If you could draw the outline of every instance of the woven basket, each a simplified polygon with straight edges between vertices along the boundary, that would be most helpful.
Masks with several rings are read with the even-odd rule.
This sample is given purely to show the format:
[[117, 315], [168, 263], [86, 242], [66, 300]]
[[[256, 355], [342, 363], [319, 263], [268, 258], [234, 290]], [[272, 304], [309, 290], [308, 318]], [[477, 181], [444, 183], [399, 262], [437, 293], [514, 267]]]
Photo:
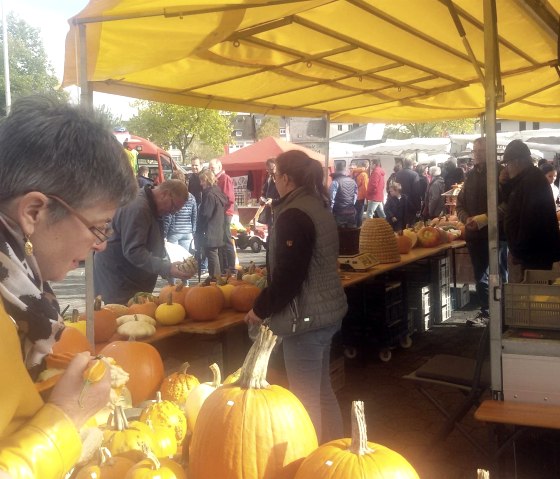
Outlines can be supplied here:
[[370, 253], [381, 263], [388, 263], [399, 262], [401, 258], [398, 249], [396, 237], [392, 228], [386, 220], [381, 218], [366, 219], [363, 223], [361, 229], [359, 245], [360, 253]]

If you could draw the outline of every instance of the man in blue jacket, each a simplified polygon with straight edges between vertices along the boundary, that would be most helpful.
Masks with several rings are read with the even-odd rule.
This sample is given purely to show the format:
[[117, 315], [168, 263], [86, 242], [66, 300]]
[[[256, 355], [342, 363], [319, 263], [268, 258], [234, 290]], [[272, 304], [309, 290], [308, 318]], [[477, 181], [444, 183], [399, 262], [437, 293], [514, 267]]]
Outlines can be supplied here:
[[332, 177], [332, 182], [329, 189], [331, 204], [331, 209], [335, 218], [338, 227], [351, 228], [356, 228], [356, 214], [355, 205], [357, 198], [358, 188], [356, 182], [350, 177], [345, 174], [345, 165], [342, 161], [336, 164], [336, 170]]
[[186, 184], [179, 180], [173, 179], [166, 181], [154, 188], [146, 187], [140, 190], [136, 199], [116, 211], [112, 224], [114, 233], [109, 239], [105, 250], [96, 253], [94, 257], [94, 286], [96, 295], [101, 295], [105, 303], [125, 304], [137, 292], [153, 292], [158, 276], [188, 279], [187, 275], [178, 268], [180, 262], [170, 263], [165, 250], [162, 217], [179, 211], [187, 201], [188, 191]]

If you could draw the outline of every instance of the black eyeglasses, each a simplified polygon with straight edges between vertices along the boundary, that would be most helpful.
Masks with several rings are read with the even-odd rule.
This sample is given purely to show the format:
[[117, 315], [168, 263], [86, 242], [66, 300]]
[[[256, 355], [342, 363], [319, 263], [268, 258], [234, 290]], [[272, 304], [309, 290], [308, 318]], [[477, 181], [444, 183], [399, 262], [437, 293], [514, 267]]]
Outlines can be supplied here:
[[54, 200], [64, 207], [68, 211], [77, 218], [80, 222], [86, 226], [89, 230], [96, 238], [95, 244], [99, 245], [107, 241], [113, 232], [110, 219], [107, 219], [103, 230], [94, 225], [90, 222], [77, 211], [68, 204], [62, 199], [55, 195], [45, 195], [49, 198]]

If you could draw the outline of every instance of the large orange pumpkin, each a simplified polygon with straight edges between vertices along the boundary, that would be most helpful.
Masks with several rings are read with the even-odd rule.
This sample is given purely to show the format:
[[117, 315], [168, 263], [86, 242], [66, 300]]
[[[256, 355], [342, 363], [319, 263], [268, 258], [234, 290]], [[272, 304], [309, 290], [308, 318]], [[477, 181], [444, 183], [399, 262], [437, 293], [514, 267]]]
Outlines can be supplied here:
[[271, 331], [263, 327], [247, 356], [239, 382], [223, 385], [208, 396], [199, 413], [192, 437], [189, 460], [189, 479], [260, 479], [293, 477], [302, 460], [317, 448], [317, 439], [314, 427], [303, 405], [291, 392], [279, 386], [268, 384], [265, 379], [268, 359], [276, 340]]
[[342, 479], [355, 478], [380, 479], [419, 479], [418, 475], [408, 461], [398, 453], [384, 446], [367, 441], [366, 424], [363, 409], [363, 402], [355, 400], [352, 404], [352, 438], [333, 440], [321, 446], [309, 455], [303, 462], [297, 472], [294, 479]]
[[244, 285], [239, 285], [235, 286], [231, 293], [230, 299], [231, 307], [235, 310], [239, 312], [247, 312], [251, 310], [256, 299], [261, 292], [260, 288], [254, 285], [250, 284], [246, 284]]
[[201, 285], [195, 287], [189, 288], [185, 297], [185, 308], [187, 317], [195, 321], [207, 321], [215, 319], [222, 309], [224, 304], [224, 295], [216, 285]]
[[101, 355], [112, 357], [130, 376], [129, 380], [126, 385], [131, 394], [132, 400], [132, 404], [135, 406], [148, 399], [154, 398], [164, 378], [164, 368], [162, 359], [156, 348], [148, 343], [132, 341], [114, 341], [105, 346], [100, 352]]

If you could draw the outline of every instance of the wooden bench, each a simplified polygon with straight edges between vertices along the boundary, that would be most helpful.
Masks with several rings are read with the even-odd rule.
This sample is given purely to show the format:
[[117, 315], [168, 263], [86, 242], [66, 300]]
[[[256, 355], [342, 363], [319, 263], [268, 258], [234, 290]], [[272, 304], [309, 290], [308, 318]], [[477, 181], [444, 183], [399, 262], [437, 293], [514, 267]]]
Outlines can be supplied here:
[[525, 403], [509, 401], [489, 400], [484, 400], [475, 412], [474, 416], [477, 420], [482, 421], [494, 426], [501, 425], [507, 425], [514, 426], [513, 431], [503, 437], [498, 443], [497, 448], [494, 452], [494, 460], [499, 459], [503, 452], [525, 431], [530, 428], [560, 429], [560, 406], [536, 403]]

